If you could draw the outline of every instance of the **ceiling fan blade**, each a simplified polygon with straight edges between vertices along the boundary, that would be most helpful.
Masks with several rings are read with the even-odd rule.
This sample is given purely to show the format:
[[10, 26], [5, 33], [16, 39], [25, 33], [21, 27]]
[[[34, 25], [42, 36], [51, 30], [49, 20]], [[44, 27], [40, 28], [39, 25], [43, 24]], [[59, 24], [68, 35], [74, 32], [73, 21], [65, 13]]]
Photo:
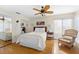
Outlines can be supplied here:
[[40, 13], [36, 13], [35, 15], [42, 14]]
[[52, 11], [47, 11], [44, 13], [52, 14], [54, 12]]
[[44, 10], [47, 11], [50, 7], [50, 5], [45, 5]]
[[40, 10], [35, 8], [32, 9], [40, 12]]

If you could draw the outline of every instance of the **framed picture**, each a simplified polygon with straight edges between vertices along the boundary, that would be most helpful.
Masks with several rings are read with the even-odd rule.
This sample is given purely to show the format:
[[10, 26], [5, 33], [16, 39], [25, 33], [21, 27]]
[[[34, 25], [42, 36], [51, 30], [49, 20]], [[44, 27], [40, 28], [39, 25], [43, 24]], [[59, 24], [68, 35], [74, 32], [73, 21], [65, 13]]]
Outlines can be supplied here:
[[35, 24], [40, 25], [45, 25], [45, 22], [43, 21], [37, 21], [37, 23]]

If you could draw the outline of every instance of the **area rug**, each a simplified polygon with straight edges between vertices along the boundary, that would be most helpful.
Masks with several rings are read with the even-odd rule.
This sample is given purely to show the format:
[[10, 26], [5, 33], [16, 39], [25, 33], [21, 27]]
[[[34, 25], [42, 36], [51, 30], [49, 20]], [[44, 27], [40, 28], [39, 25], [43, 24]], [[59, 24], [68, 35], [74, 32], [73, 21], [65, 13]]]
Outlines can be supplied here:
[[7, 41], [0, 40], [0, 48], [2, 48], [6, 46], [11, 44], [11, 42]]

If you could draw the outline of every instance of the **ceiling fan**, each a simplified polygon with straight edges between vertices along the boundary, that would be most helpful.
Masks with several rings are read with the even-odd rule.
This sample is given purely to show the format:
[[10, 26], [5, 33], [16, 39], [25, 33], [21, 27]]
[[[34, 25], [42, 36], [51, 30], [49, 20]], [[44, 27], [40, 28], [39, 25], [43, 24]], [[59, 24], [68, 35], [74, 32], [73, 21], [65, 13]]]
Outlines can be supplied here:
[[54, 12], [52, 11], [48, 11], [48, 10], [50, 7], [50, 5], [44, 5], [46, 6], [41, 6], [41, 10], [37, 9], [38, 8], [34, 8], [32, 9], [39, 12], [34, 15], [37, 15], [41, 14], [43, 16], [45, 14], [52, 14]]

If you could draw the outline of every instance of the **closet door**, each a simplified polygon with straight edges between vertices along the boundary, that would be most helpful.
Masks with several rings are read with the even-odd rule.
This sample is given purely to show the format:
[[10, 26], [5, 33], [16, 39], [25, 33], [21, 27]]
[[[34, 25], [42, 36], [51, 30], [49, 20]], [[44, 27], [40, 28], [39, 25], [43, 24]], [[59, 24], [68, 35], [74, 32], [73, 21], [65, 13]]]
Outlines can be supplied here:
[[4, 21], [2, 20], [0, 20], [0, 39], [5, 39], [4, 27]]
[[12, 39], [11, 34], [12, 36], [11, 30], [12, 32], [12, 28], [11, 19], [7, 18], [3, 19], [5, 20], [0, 20], [0, 39], [4, 40], [11, 39]]
[[5, 17], [4, 26], [4, 32], [9, 32], [9, 34], [12, 30], [12, 29], [11, 26], [12, 28], [11, 19], [7, 18], [6, 19]]
[[3, 31], [4, 26], [3, 28], [3, 22], [4, 21], [0, 20], [0, 33], [4, 32]]
[[6, 37], [5, 41], [6, 40], [12, 39], [12, 32], [11, 34], [12, 29], [11, 26], [12, 28], [11, 23], [11, 19], [9, 18], [5, 18], [4, 25], [4, 30]]
[[62, 20], [60, 19], [58, 20], [54, 20], [54, 38], [57, 39], [61, 37], [62, 35]]

